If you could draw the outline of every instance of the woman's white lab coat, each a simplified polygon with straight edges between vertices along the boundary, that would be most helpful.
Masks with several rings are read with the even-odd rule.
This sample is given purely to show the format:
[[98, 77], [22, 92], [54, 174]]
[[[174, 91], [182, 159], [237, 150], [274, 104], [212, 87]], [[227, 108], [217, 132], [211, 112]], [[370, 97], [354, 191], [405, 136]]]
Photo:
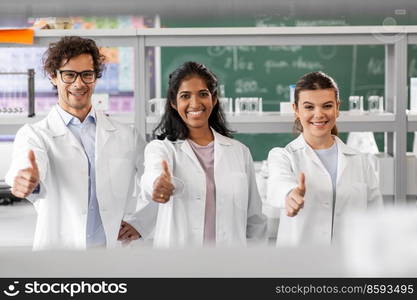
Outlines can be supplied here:
[[[29, 166], [27, 155], [30, 148], [34, 151], [40, 176], [41, 188], [41, 194], [33, 194], [27, 198], [33, 202], [38, 214], [33, 246], [34, 249], [64, 248], [69, 249], [86, 249], [86, 228], [89, 190], [88, 183], [88, 163], [86, 155], [81, 145], [65, 125], [55, 107], [54, 107], [45, 119], [32, 125], [26, 125], [19, 130], [15, 138], [12, 163], [6, 178], [10, 186], [18, 170]], [[143, 156], [140, 147], [145, 147], [135, 137], [133, 129], [123, 124], [111, 120], [101, 112], [96, 111], [96, 143], [95, 147], [96, 191], [99, 209], [107, 241], [107, 247], [116, 247], [118, 233], [122, 219], [134, 223], [129, 219], [136, 211], [136, 199], [133, 195], [136, 171], [141, 175]]]
[[[301, 244], [310, 244], [329, 245], [332, 240], [332, 233], [333, 195], [331, 177], [315, 152], [305, 141], [301, 133], [300, 136], [283, 148], [274, 148], [269, 152], [268, 161], [269, 175], [268, 182], [267, 203], [281, 209], [277, 240], [277, 246], [293, 246]], [[337, 173], [333, 236], [334, 240], [338, 240], [342, 231], [343, 217], [352, 212], [359, 211], [364, 211], [372, 207], [382, 207], [382, 198], [375, 173], [366, 156], [347, 146], [337, 137], [335, 137], [338, 151]], [[301, 172], [305, 173], [306, 192], [304, 206], [294, 218], [286, 216], [285, 199], [288, 193], [298, 185], [298, 179]]]
[[[142, 180], [142, 200], [152, 202], [151, 196], [155, 179], [162, 173], [161, 161], [167, 160], [175, 188], [175, 192], [167, 203], [159, 204], [154, 237], [154, 246], [161, 247], [203, 246], [204, 221], [206, 192], [206, 175], [190, 145], [185, 139], [172, 142], [166, 139], [152, 141], [145, 147], [145, 168]], [[253, 162], [248, 148], [239, 142], [221, 135], [213, 130], [214, 138], [214, 169], [216, 212], [216, 246], [239, 246], [246, 245], [247, 240], [264, 241], [266, 237], [266, 220], [261, 211], [261, 202], [256, 183]]]

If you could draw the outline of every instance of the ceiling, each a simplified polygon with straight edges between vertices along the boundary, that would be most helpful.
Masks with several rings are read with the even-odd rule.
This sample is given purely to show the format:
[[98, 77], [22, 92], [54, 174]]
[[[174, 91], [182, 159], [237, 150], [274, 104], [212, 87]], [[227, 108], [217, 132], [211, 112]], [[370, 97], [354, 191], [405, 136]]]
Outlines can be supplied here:
[[47, 0], [0, 0], [0, 17], [8, 18], [19, 17], [46, 17], [69, 16], [100, 16], [123, 15], [154, 15], [158, 14], [163, 17], [204, 17], [208, 18], [215, 17], [240, 17], [266, 14], [273, 15], [322, 17], [353, 16], [369, 15], [392, 16], [398, 14], [405, 14], [417, 21], [417, 0], [411, 0], [290, 0], [167, 0]]

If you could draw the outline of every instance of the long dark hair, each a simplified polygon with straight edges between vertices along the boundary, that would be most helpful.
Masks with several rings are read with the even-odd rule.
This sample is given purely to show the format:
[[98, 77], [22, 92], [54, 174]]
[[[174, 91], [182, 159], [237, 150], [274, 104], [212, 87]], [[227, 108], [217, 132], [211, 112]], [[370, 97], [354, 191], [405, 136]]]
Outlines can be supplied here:
[[208, 121], [210, 127], [219, 133], [228, 137], [232, 137], [232, 131], [227, 128], [225, 118], [219, 102], [218, 79], [205, 65], [195, 62], [185, 62], [169, 75], [169, 82], [167, 94], [167, 99], [165, 107], [165, 111], [160, 122], [154, 130], [153, 133], [153, 137], [161, 140], [167, 138], [171, 141], [188, 138], [190, 131], [178, 113], [172, 106], [176, 104], [178, 90], [183, 80], [188, 77], [196, 76], [204, 80], [211, 95], [213, 100], [217, 100], [213, 108]]
[[[301, 91], [308, 90], [332, 89], [334, 90], [337, 103], [340, 103], [339, 96], [339, 90], [337, 85], [335, 81], [328, 75], [324, 73], [319, 71], [320, 72], [314, 72], [308, 73], [302, 76], [296, 84], [294, 95], [295, 103], [296, 108], [298, 109], [299, 95]], [[297, 118], [294, 123], [294, 130], [297, 132], [302, 132], [303, 128], [299, 119]], [[331, 131], [331, 134], [338, 136], [338, 130], [335, 124]]]

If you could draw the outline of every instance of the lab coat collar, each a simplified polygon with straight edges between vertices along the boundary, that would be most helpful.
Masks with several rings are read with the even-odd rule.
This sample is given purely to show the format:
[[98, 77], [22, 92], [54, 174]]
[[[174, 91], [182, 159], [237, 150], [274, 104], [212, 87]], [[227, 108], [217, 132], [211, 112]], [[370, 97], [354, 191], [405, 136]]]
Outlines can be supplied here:
[[339, 182], [342, 177], [345, 170], [348, 164], [348, 157], [351, 156], [356, 155], [360, 155], [360, 152], [357, 151], [349, 147], [344, 143], [336, 136], [335, 135], [335, 140], [337, 144], [338, 150], [338, 160], [337, 175], [336, 184], [337, 186]]
[[[49, 127], [53, 137], [62, 136], [68, 134], [73, 137], [71, 139], [73, 145], [79, 148], [80, 146], [78, 141], [72, 135], [60, 115], [56, 106], [54, 106], [51, 110], [47, 117], [48, 127]], [[92, 111], [92, 113], [95, 113], [97, 125], [96, 134], [96, 144], [100, 146], [104, 146], [110, 136], [116, 129], [112, 123], [104, 113], [100, 111]]]
[[53, 106], [47, 117], [48, 126], [51, 132], [52, 132], [52, 136], [55, 137], [65, 135], [68, 131], [68, 129], [65, 124], [58, 111], [56, 106]]
[[183, 140], [183, 142], [181, 146], [181, 150], [194, 162], [196, 166], [202, 169], [201, 165], [198, 160], [190, 144], [187, 140]]
[[73, 134], [70, 131], [66, 125], [65, 122], [58, 111], [57, 105], [55, 105], [51, 110], [47, 117], [48, 126], [54, 138], [57, 137], [64, 136], [68, 134], [69, 141], [72, 146], [77, 148], [81, 150], [83, 150], [82, 146], [80, 144]]
[[116, 128], [110, 120], [108, 116], [103, 113], [105, 112], [100, 111], [96, 111], [96, 118], [98, 127], [99, 127], [105, 130], [106, 131], [115, 131], [116, 129]]
[[[218, 133], [212, 128], [210, 128], [213, 134], [214, 138], [214, 146], [215, 164], [217, 160], [218, 162], [222, 153], [221, 148], [219, 145], [224, 146], [228, 146], [232, 145], [232, 144], [228, 138]], [[197, 165], [201, 168], [201, 165], [191, 147], [191, 146], [187, 140], [184, 140], [181, 146], [181, 150], [185, 152], [194, 162]]]
[[291, 149], [296, 150], [305, 149], [305, 153], [309, 156], [312, 161], [325, 171], [327, 172], [323, 164], [317, 155], [307, 142], [305, 140], [303, 136], [304, 135], [300, 133], [300, 134], [291, 144]]
[[334, 136], [336, 142], [338, 147], [338, 151], [341, 153], [348, 155], [356, 155], [360, 154], [359, 152], [353, 149], [348, 146], [336, 136]]
[[[72, 115], [68, 112], [63, 109], [58, 103], [56, 106], [55, 106], [59, 114], [63, 120], [65, 125], [68, 126], [68, 124], [72, 122], [74, 124], [80, 124], [81, 122], [78, 118]], [[95, 124], [96, 121], [96, 114], [93, 106], [88, 113], [83, 122], [89, 121], [88, 120], [90, 117]]]
[[97, 111], [96, 114], [97, 125], [96, 128], [96, 145], [95, 149], [96, 155], [96, 160], [101, 157], [101, 152], [105, 150], [105, 146], [110, 137], [117, 131], [116, 128], [108, 117], [101, 111]]
[[232, 142], [231, 144], [230, 139], [218, 133], [212, 128], [210, 128], [213, 134], [214, 138], [214, 142], [219, 144], [222, 145], [228, 146], [232, 145]]
[[[359, 153], [342, 142], [337, 136], [333, 136], [337, 145], [338, 153], [338, 157], [337, 178], [336, 183], [338, 182], [342, 175], [347, 165], [347, 156], [354, 155], [358, 155]], [[306, 150], [306, 154], [310, 157], [312, 161], [316, 163], [322, 169], [327, 172], [323, 164], [317, 155], [311, 147], [307, 143], [301, 133], [295, 141], [291, 143], [291, 147], [293, 150], [304, 149]]]
[[[337, 145], [338, 149], [338, 152], [349, 155], [356, 155], [360, 153], [357, 151], [347, 146], [339, 137], [335, 136], [333, 136]], [[297, 150], [303, 148], [307, 148], [305, 147], [312, 149], [307, 143], [304, 138], [302, 134], [301, 134], [291, 143], [291, 147], [293, 150]]]

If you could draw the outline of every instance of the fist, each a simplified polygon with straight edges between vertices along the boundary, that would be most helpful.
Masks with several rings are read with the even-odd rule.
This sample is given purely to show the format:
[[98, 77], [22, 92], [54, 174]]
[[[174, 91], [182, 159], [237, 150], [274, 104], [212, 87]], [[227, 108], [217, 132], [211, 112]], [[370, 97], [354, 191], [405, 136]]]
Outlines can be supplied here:
[[31, 165], [27, 168], [19, 170], [17, 174], [14, 179], [13, 184], [11, 191], [13, 195], [20, 198], [24, 198], [31, 194], [36, 187], [38, 186], [39, 182], [39, 173], [34, 152], [31, 149], [28, 154], [28, 158]]
[[165, 203], [168, 202], [174, 190], [174, 186], [171, 181], [171, 175], [169, 171], [168, 164], [164, 159], [161, 163], [162, 165], [162, 172], [160, 176], [154, 181], [152, 199], [157, 202], [161, 203]]
[[305, 177], [304, 173], [300, 173], [298, 186], [291, 191], [288, 195], [285, 202], [285, 206], [287, 214], [287, 216], [293, 217], [297, 215], [300, 209], [302, 209], [304, 205], [304, 196], [306, 191], [305, 182]]

